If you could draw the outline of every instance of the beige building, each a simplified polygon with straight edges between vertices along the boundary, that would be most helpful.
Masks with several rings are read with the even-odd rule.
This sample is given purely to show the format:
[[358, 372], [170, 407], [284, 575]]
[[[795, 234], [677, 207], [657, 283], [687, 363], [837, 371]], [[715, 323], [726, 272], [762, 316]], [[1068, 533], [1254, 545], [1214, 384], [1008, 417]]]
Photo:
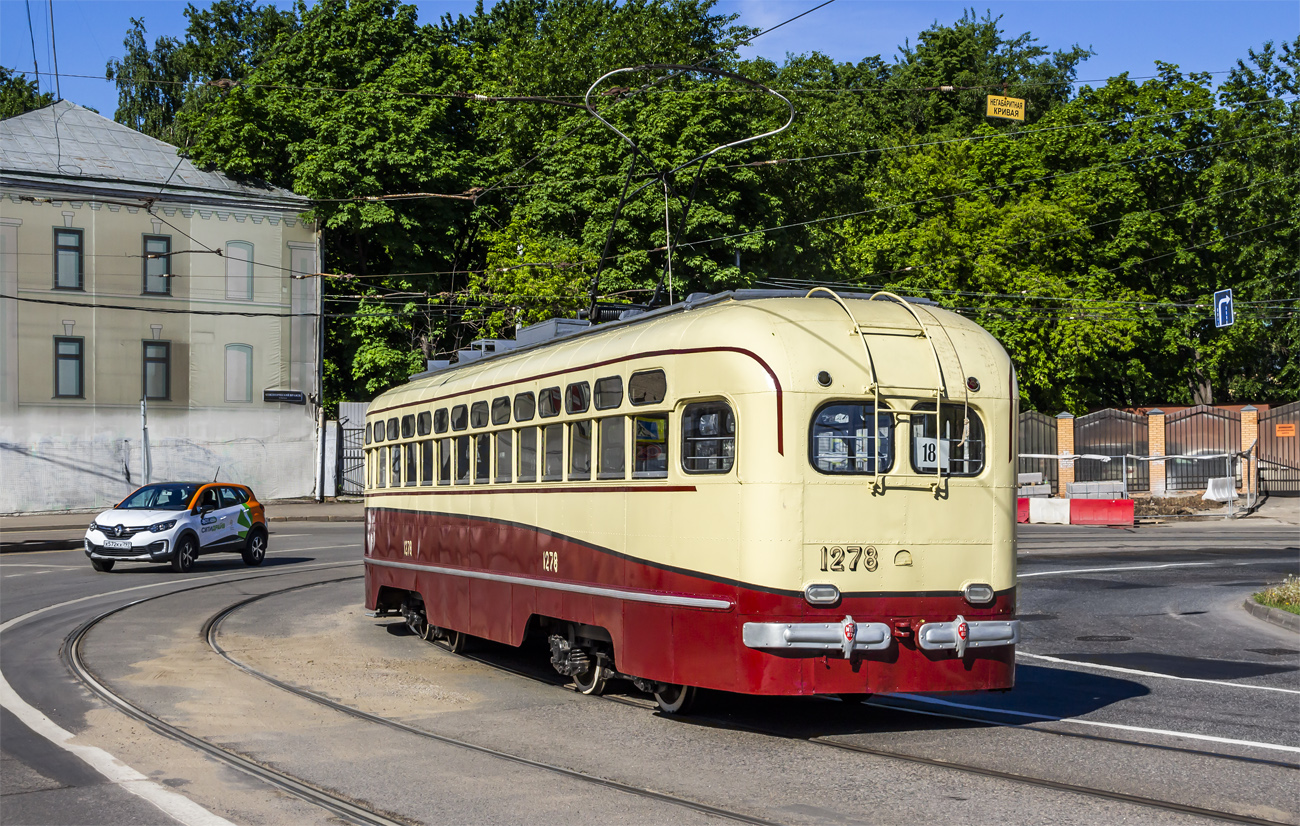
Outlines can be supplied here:
[[[214, 478], [249, 484], [261, 499], [311, 495], [315, 493], [320, 441], [317, 427], [319, 291], [318, 273], [318, 235], [301, 217], [311, 204], [286, 190], [253, 186], [196, 167], [170, 146], [66, 101], [0, 122], [0, 477], [0, 513], [92, 508], [110, 504], [143, 482], [148, 461], [151, 480]], [[148, 443], [143, 440], [141, 400], [147, 405]]]

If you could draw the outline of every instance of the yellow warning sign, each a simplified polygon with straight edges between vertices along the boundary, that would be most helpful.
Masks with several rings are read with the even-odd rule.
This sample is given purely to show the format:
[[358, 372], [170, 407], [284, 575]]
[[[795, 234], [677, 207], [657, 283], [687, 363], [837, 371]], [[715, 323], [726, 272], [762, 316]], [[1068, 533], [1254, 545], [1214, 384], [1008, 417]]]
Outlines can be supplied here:
[[987, 116], [992, 117], [1025, 121], [1025, 100], [1003, 96], [987, 95]]

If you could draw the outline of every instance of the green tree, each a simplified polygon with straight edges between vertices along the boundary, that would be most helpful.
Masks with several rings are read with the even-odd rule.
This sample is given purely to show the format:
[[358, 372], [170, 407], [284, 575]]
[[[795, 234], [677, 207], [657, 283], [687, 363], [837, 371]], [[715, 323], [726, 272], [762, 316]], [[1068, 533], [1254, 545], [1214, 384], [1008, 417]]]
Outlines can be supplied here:
[[39, 93], [37, 85], [24, 77], [0, 66], [0, 119], [5, 119], [47, 106], [55, 102], [52, 93]]

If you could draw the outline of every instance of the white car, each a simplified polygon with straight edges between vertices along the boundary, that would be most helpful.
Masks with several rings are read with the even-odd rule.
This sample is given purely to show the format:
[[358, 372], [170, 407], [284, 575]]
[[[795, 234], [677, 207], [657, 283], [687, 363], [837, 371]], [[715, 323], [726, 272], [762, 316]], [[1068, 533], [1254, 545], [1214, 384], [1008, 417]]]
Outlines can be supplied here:
[[119, 561], [169, 563], [174, 571], [189, 572], [199, 555], [220, 552], [239, 552], [248, 566], [260, 565], [266, 554], [268, 532], [266, 528], [264, 509], [247, 486], [229, 483], [171, 482], [147, 485], [135, 491], [115, 507], [96, 516], [85, 534], [85, 551], [96, 571], [107, 572]]

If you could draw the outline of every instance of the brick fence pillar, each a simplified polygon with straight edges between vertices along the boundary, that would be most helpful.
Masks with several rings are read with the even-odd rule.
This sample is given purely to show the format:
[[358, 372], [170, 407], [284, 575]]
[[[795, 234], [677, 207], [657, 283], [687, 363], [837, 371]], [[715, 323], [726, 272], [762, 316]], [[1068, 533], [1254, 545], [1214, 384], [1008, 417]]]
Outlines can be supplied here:
[[1242, 469], [1243, 491], [1248, 485], [1253, 491], [1255, 476], [1255, 463], [1253, 455], [1257, 455], [1258, 451], [1256, 442], [1259, 434], [1258, 427], [1258, 409], [1251, 405], [1247, 405], [1241, 411], [1241, 442], [1240, 449], [1243, 453], [1256, 448], [1251, 458], [1243, 458]]
[[1152, 496], [1162, 496], [1167, 492], [1165, 460], [1153, 458], [1166, 456], [1165, 437], [1165, 423], [1166, 417], [1163, 411], [1159, 409], [1151, 409], [1147, 413], [1149, 432], [1149, 455], [1153, 457], [1149, 464], [1149, 491]]
[[[1074, 416], [1066, 411], [1057, 415], [1057, 454], [1063, 456], [1069, 456], [1075, 454], [1074, 439]], [[1074, 459], [1058, 459], [1058, 496], [1062, 498], [1068, 498], [1068, 486], [1073, 483], [1075, 478]]]

